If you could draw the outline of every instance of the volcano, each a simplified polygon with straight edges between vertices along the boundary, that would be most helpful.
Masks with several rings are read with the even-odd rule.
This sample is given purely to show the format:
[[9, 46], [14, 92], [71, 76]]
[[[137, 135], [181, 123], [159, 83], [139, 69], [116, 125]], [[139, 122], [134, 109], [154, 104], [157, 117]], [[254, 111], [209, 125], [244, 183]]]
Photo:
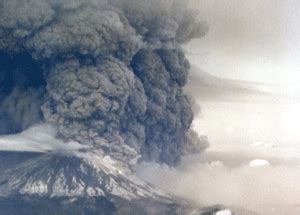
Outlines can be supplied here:
[[113, 214], [148, 214], [190, 214], [198, 211], [200, 215], [202, 210], [182, 200], [172, 197], [142, 181], [133, 174], [130, 170], [108, 157], [102, 157], [96, 152], [83, 152], [70, 153], [63, 152], [39, 153], [17, 152], [0, 152], [0, 158], [2, 162], [9, 157], [13, 158], [16, 164], [7, 169], [2, 169], [0, 179], [0, 210], [2, 215], [19, 214], [31, 215], [36, 214], [55, 214], [59, 215], [64, 214], [83, 214], [87, 215], [100, 214], [106, 215]]

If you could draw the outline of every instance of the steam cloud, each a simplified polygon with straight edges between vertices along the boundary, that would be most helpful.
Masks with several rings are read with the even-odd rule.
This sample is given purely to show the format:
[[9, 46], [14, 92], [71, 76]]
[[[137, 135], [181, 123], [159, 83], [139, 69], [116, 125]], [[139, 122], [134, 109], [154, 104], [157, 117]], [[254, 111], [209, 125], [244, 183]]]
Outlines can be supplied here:
[[5, 62], [0, 68], [0, 113], [0, 133], [4, 134], [18, 132], [41, 120], [52, 123], [58, 127], [58, 136], [66, 141], [77, 141], [83, 144], [92, 145], [120, 160], [135, 159], [140, 153], [143, 160], [152, 160], [174, 165], [178, 162], [182, 154], [201, 151], [208, 144], [205, 139], [201, 140], [190, 128], [193, 117], [190, 101], [181, 89], [186, 83], [190, 65], [179, 45], [193, 38], [203, 36], [207, 31], [207, 27], [196, 19], [195, 14], [182, 2], [175, 0], [115, 0], [111, 1], [101, 0], [0, 0], [0, 61]]

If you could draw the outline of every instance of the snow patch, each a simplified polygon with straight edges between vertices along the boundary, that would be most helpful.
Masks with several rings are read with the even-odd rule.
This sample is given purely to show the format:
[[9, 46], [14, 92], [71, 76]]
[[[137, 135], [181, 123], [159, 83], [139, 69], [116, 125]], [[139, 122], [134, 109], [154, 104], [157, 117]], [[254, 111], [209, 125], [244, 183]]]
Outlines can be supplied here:
[[105, 194], [103, 190], [97, 187], [96, 188], [92, 187], [88, 187], [86, 190], [87, 195], [90, 196], [105, 196]]
[[46, 184], [42, 181], [34, 181], [36, 182], [27, 183], [20, 192], [22, 193], [37, 194], [42, 195], [47, 193], [48, 192], [48, 188], [47, 184]]

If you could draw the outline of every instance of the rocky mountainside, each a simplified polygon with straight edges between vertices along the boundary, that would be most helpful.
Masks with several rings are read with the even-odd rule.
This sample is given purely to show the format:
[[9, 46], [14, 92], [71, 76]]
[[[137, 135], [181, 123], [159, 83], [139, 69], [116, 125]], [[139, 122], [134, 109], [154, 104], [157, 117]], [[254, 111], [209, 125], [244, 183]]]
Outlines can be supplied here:
[[98, 158], [96, 153], [84, 153], [77, 156], [70, 154], [49, 153], [27, 161], [10, 170], [4, 172], [0, 177], [0, 192], [2, 196], [20, 194], [34, 194], [48, 196], [106, 196], [111, 195], [118, 196], [125, 199], [131, 199], [143, 197], [151, 197], [162, 196], [162, 194], [158, 194], [149, 186], [133, 176], [128, 170], [116, 167], [117, 163], [107, 156]]

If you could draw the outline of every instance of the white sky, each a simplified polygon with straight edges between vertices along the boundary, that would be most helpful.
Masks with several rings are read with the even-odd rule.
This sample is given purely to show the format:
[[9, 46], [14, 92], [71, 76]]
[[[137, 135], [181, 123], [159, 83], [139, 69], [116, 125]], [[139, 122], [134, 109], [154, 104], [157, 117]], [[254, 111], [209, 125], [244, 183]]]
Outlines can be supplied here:
[[234, 79], [281, 84], [289, 83], [289, 87], [292, 91], [300, 82], [300, 18], [300, 0], [191, 0], [191, 5], [199, 10], [199, 17], [210, 25], [210, 31], [206, 37], [199, 40], [195, 40], [186, 45], [187, 52], [194, 53], [188, 55], [191, 62], [203, 70], [207, 72], [215, 75]]

